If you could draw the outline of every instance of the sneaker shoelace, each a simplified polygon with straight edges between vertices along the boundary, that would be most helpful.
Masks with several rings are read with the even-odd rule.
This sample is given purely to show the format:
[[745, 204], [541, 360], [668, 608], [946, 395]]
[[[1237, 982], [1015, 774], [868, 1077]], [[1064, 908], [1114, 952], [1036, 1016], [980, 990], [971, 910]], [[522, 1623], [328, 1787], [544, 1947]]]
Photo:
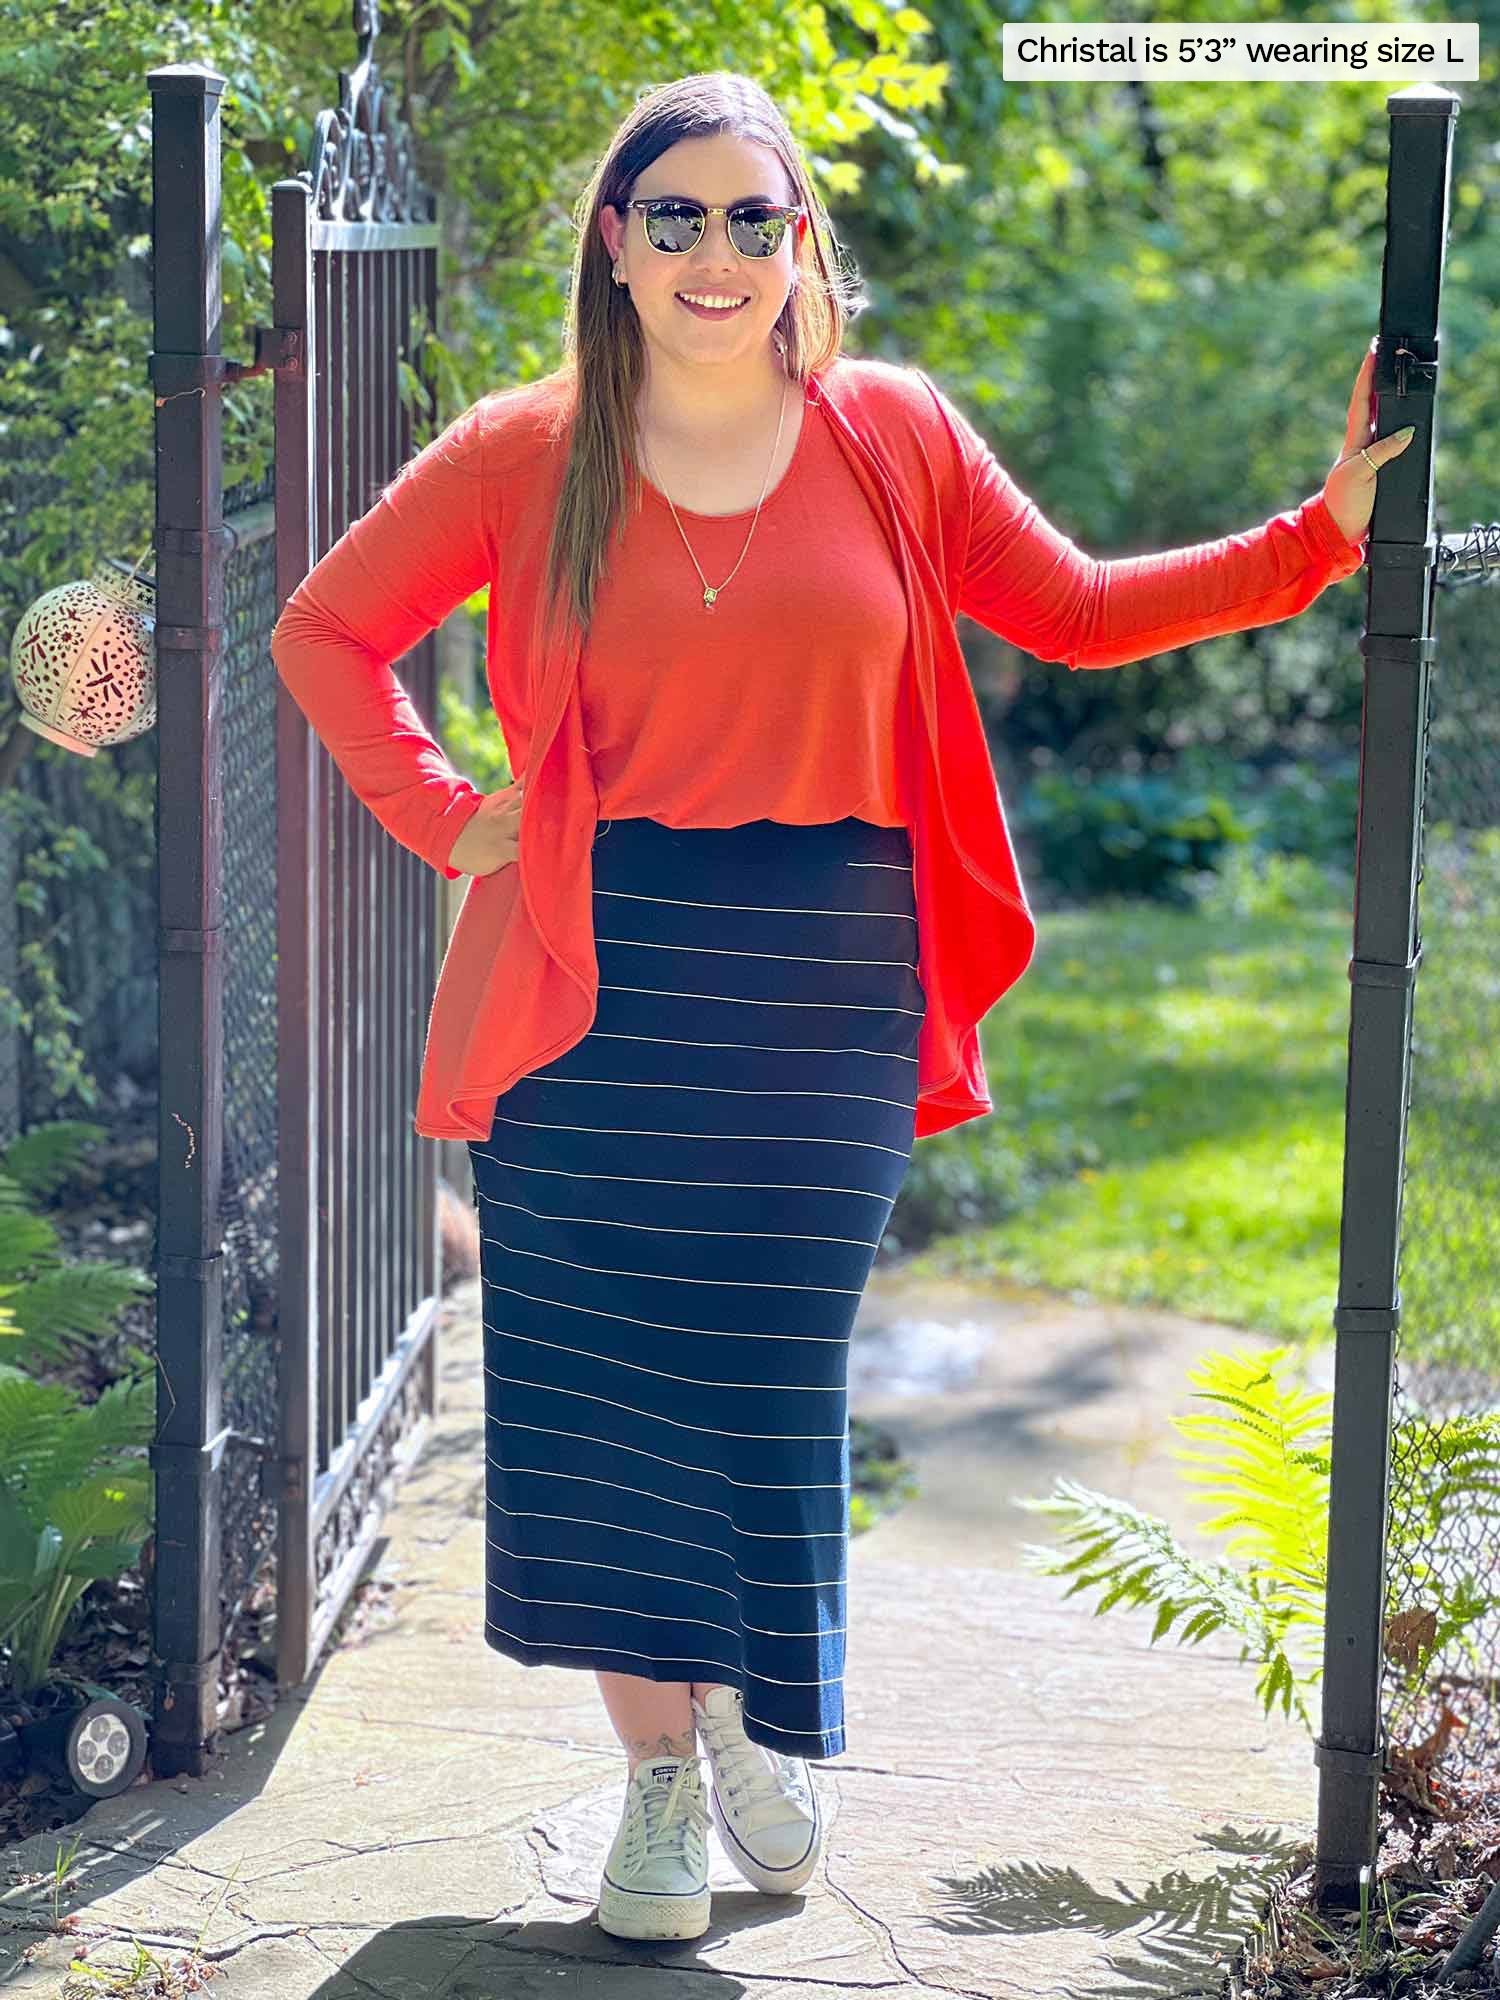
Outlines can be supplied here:
[[626, 1864], [627, 1871], [633, 1877], [640, 1873], [654, 1855], [667, 1851], [673, 1842], [684, 1839], [695, 1831], [705, 1841], [709, 1824], [708, 1810], [700, 1787], [691, 1789], [688, 1785], [689, 1772], [697, 1770], [696, 1759], [685, 1759], [666, 1794], [662, 1810], [662, 1794], [658, 1786], [647, 1786], [642, 1793], [642, 1831]]
[[810, 1820], [814, 1809], [806, 1781], [796, 1759], [754, 1743], [744, 1735], [736, 1717], [726, 1718], [730, 1728], [714, 1735], [719, 1775], [722, 1779], [721, 1794], [728, 1802], [746, 1791], [751, 1796], [743, 1812], [744, 1830], [750, 1833], [785, 1821], [789, 1799]]

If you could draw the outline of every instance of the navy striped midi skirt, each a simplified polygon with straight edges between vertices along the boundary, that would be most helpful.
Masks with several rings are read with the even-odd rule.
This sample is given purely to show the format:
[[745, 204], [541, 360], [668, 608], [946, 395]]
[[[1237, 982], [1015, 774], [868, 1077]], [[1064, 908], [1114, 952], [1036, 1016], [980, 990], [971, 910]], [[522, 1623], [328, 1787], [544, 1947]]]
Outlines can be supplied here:
[[777, 1751], [821, 1761], [843, 1752], [849, 1475], [846, 1352], [857, 1307], [913, 1148], [921, 991], [910, 831], [851, 818], [804, 826], [763, 819], [726, 828], [675, 828], [646, 817], [599, 821], [591, 852], [599, 988], [596, 1020], [575, 1047], [501, 1093], [488, 1141], [470, 1143], [480, 1228], [486, 1422], [486, 1643], [516, 1661], [739, 1687], [747, 1736]]

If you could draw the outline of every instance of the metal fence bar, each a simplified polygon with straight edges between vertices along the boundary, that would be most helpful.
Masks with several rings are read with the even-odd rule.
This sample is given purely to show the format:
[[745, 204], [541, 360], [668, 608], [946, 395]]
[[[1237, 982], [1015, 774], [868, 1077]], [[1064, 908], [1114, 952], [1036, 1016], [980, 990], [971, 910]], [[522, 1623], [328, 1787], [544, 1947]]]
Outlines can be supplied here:
[[[277, 836], [278, 1179], [281, 1252], [278, 1387], [280, 1457], [270, 1488], [280, 1502], [277, 1543], [277, 1679], [282, 1684], [299, 1684], [309, 1672], [307, 1638], [315, 1589], [311, 1490], [320, 1436], [319, 1304], [328, 1282], [324, 1255], [331, 1157], [318, 1082], [323, 1070], [330, 1015], [321, 983], [326, 872], [314, 863], [328, 835], [316, 742], [287, 691], [277, 682], [278, 827]], [[299, 338], [306, 363], [300, 372], [278, 371], [275, 384], [277, 601], [282, 604], [305, 574], [328, 504], [313, 433], [314, 362], [325, 321], [313, 284], [306, 189], [294, 178], [273, 185], [273, 318]]]
[[1338, 1303], [1333, 1316], [1336, 1336], [1322, 1725], [1315, 1752], [1320, 1770], [1315, 1891], [1323, 1904], [1356, 1904], [1361, 1871], [1376, 1857], [1379, 1781], [1385, 1755], [1381, 1692], [1394, 1352], [1400, 1309], [1397, 1285], [1414, 985], [1420, 958], [1417, 893], [1423, 808], [1429, 667], [1435, 655], [1432, 581], [1438, 558], [1432, 518], [1440, 291], [1448, 218], [1452, 134], [1459, 100], [1440, 86], [1415, 86], [1391, 94], [1386, 251], [1375, 379], [1380, 434], [1412, 421], [1418, 432], [1408, 450], [1382, 470], [1370, 539], [1364, 692]]
[[226, 543], [221, 466], [220, 107], [224, 78], [197, 65], [170, 65], [149, 71], [153, 141], [153, 347], [149, 371], [155, 389], [158, 715], [159, 1015], [160, 1079], [157, 1247], [157, 1434], [149, 1453], [155, 1476], [153, 1765], [159, 1775], [204, 1771], [217, 1717], [217, 1670], [220, 1648], [223, 1266], [220, 1220], [223, 1123], [223, 798], [220, 700]]

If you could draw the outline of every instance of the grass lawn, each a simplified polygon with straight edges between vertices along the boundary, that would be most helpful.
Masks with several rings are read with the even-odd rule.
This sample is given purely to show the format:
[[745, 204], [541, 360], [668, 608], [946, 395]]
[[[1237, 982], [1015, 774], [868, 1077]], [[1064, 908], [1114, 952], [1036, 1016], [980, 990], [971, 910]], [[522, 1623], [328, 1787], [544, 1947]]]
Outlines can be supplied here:
[[1296, 914], [1212, 916], [1138, 901], [1040, 917], [1037, 952], [1027, 973], [991, 1013], [982, 1032], [995, 1114], [917, 1146], [911, 1174], [921, 1174], [928, 1150], [955, 1144], [1053, 1162], [1051, 1175], [1034, 1176], [1005, 1220], [937, 1237], [909, 1263], [909, 1270], [1007, 1278], [1104, 1299], [1153, 1302], [1201, 1316], [1290, 1337], [1327, 1335], [1337, 1291], [1351, 928], [1348, 910], [1328, 907]]
[[[1191, 911], [1135, 900], [1040, 916], [1037, 952], [1027, 973], [992, 1012], [981, 1031], [995, 1115], [918, 1144], [891, 1226], [927, 1243], [907, 1264], [910, 1271], [1017, 1280], [1102, 1300], [1149, 1302], [1282, 1338], [1330, 1338], [1337, 1287], [1350, 1003], [1351, 904], [1311, 868], [1292, 878], [1297, 892]], [[1468, 851], [1433, 841], [1421, 894], [1422, 965], [1417, 978], [1403, 1210], [1401, 1353], [1500, 1372], [1500, 1041], [1493, 1024], [1500, 991], [1500, 836], [1486, 836]], [[978, 1190], [981, 1220], [958, 1213], [954, 1189]]]

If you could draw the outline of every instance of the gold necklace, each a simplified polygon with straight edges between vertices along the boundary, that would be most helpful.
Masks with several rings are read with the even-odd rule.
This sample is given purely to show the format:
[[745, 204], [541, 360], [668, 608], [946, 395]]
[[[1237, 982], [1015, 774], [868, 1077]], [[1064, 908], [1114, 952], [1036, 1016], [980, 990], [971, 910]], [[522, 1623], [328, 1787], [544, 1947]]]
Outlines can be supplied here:
[[[675, 507], [658, 480], [656, 483], [671, 510], [681, 537], [703, 585], [703, 605], [706, 610], [712, 610], [719, 592], [731, 581], [744, 559], [763, 504], [771, 470], [774, 464], [784, 423], [784, 418], [790, 377], [784, 383], [777, 433], [761, 492], [740, 557], [729, 574], [719, 586], [711, 586], [704, 575], [684, 531]], [[648, 459], [647, 470], [652, 470]]]

